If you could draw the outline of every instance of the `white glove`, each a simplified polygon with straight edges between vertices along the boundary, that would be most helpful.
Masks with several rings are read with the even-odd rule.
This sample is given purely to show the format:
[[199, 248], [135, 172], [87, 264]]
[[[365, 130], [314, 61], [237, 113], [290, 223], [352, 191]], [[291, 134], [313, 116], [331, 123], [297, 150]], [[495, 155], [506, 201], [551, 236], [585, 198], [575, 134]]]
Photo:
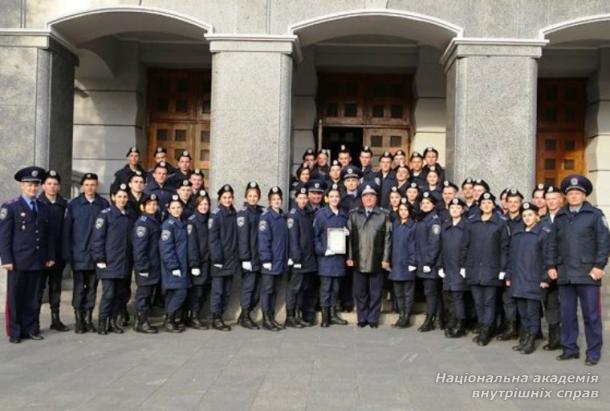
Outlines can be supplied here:
[[272, 267], [272, 263], [265, 263], [261, 266], [263, 266], [263, 268], [269, 271], [270, 271]]
[[417, 270], [417, 267], [415, 266], [409, 265], [408, 268], [409, 271], [413, 271]]
[[336, 254], [331, 250], [326, 250], [325, 252], [325, 256], [331, 256]]
[[191, 274], [194, 276], [198, 276], [201, 275], [201, 270], [198, 268], [192, 268], [191, 270]]
[[506, 273], [504, 272], [500, 272], [498, 278], [500, 280], [504, 280]]
[[251, 261], [243, 261], [242, 264], [242, 269], [246, 270], [247, 271], [252, 271], [252, 265]]
[[428, 266], [423, 266], [423, 272], [425, 273], [429, 273], [431, 272], [431, 268]]
[[295, 264], [292, 266], [296, 269], [301, 269], [302, 267], [302, 265], [300, 264]]
[[287, 261], [288, 266], [293, 266], [294, 264], [293, 260], [289, 258], [288, 263]]
[[96, 264], [97, 268], [101, 269], [105, 269], [107, 267], [105, 262], [100, 262]]
[[460, 276], [462, 276], [462, 278], [465, 278], [466, 276], [466, 272], [465, 268], [461, 268], [459, 272]]
[[178, 269], [174, 270], [170, 273], [174, 276], [180, 277], [181, 275], [181, 271]]
[[139, 275], [146, 278], [149, 276], [149, 273], [145, 272], [140, 272]]
[[222, 269], [223, 267], [223, 265], [221, 264], [214, 264], [213, 266], [217, 268]]
[[445, 273], [443, 269], [439, 269], [438, 272], [439, 277], [441, 278], [445, 278]]

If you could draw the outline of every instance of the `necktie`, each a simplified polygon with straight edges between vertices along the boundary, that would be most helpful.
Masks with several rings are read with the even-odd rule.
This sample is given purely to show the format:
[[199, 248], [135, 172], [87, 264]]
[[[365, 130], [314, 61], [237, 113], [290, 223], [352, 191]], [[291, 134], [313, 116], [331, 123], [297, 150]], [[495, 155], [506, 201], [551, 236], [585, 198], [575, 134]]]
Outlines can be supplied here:
[[31, 200], [30, 203], [30, 207], [31, 205], [32, 212], [35, 218], [37, 218], [37, 209], [36, 204], [34, 200]]

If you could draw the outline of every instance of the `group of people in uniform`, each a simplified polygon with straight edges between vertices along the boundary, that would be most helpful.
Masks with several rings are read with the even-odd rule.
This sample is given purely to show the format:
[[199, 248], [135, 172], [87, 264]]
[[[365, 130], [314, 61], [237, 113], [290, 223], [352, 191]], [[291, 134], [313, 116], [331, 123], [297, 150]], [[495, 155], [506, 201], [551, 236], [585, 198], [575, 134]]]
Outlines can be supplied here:
[[[378, 328], [383, 299], [388, 295], [398, 316], [394, 328], [410, 328], [417, 287], [423, 288], [426, 316], [418, 331], [425, 332], [440, 328], [448, 338], [459, 338], [471, 331], [477, 344], [485, 347], [491, 340], [519, 339], [513, 349], [527, 355], [536, 350], [543, 314], [548, 324], [547, 350], [563, 349], [559, 360], [579, 358], [577, 307], [579, 301], [585, 325], [587, 366], [596, 364], [601, 357], [602, 335], [600, 287], [610, 250], [610, 235], [604, 214], [586, 200], [593, 190], [591, 182], [582, 175], [567, 176], [558, 187], [540, 184], [534, 188], [529, 202], [517, 189], [507, 188], [496, 198], [485, 180], [466, 178], [459, 187], [447, 179], [434, 147], [407, 156], [402, 150], [380, 155], [378, 171], [373, 169], [373, 151], [363, 146], [356, 166], [344, 145], [331, 162], [329, 150], [306, 150], [286, 196], [278, 185], [269, 188], [266, 208], [260, 204], [262, 192], [257, 182], [251, 180], [243, 190], [243, 207], [238, 208], [235, 189], [226, 183], [217, 191], [214, 209], [200, 169], [192, 170], [189, 151], [182, 152], [176, 168], [170, 165], [161, 146], [155, 152], [156, 165], [146, 172], [141, 166], [138, 148], [129, 148], [126, 166], [115, 173], [109, 202], [98, 194], [98, 178], [93, 172], [82, 175], [80, 194], [69, 202], [60, 195], [61, 178], [57, 172], [33, 166], [19, 170], [14, 177], [20, 183], [21, 195], [0, 207], [0, 262], [8, 272], [7, 303], [7, 333], [12, 344], [26, 338], [41, 340], [39, 317], [44, 290], [48, 288], [52, 330], [67, 331], [59, 316], [62, 272], [69, 263], [74, 279], [72, 302], [75, 315], [75, 332], [122, 333], [130, 321], [129, 309], [133, 277], [136, 283], [134, 330], [141, 333], [158, 333], [149, 318], [155, 299], [163, 299], [165, 313], [164, 330], [180, 333], [186, 328], [232, 330], [222, 319], [230, 297], [234, 276], [241, 276], [239, 326], [272, 331], [313, 326], [319, 309], [322, 327], [348, 324], [339, 313], [357, 308], [357, 327]], [[276, 300], [282, 278], [287, 275], [285, 323], [276, 321]], [[96, 325], [93, 318], [98, 282], [103, 284]], [[209, 304], [211, 322], [201, 318], [204, 305]], [[252, 314], [260, 306], [263, 321], [259, 326]], [[281, 209], [286, 200], [290, 205], [288, 212]]]

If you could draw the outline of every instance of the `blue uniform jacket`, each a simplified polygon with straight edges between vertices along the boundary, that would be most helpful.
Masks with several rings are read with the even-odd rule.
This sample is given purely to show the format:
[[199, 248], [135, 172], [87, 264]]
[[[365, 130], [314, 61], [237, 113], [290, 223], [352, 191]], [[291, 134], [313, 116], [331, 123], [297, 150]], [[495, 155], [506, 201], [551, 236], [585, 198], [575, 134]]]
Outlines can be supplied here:
[[443, 289], [449, 291], [467, 291], [469, 288], [465, 280], [460, 274], [460, 269], [465, 268], [466, 250], [463, 246], [467, 243], [468, 229], [466, 220], [463, 216], [455, 226], [451, 220], [445, 221], [442, 226], [441, 237], [442, 248], [439, 263], [439, 269], [442, 268], [446, 274], [443, 280]]
[[258, 238], [258, 247], [261, 264], [272, 262], [271, 270], [268, 270], [263, 267], [261, 270], [262, 274], [281, 275], [287, 273], [287, 267], [289, 247], [289, 235], [286, 216], [282, 210], [276, 211], [269, 207], [261, 216], [259, 223]]
[[509, 229], [504, 218], [494, 212], [492, 216], [486, 223], [482, 221], [480, 216], [469, 219], [468, 230], [468, 234], [466, 238], [466, 280], [469, 285], [497, 286], [501, 286], [505, 283], [498, 278], [500, 272], [505, 272], [508, 265], [508, 256], [510, 244], [510, 238]]
[[542, 298], [542, 291], [539, 284], [547, 279], [544, 261], [545, 240], [551, 228], [543, 223], [539, 222], [527, 232], [524, 227], [516, 230], [511, 237], [508, 268], [505, 279], [511, 281], [510, 289], [512, 297], [539, 300]]
[[244, 203], [244, 207], [237, 213], [237, 226], [239, 242], [239, 257], [240, 261], [250, 261], [252, 265], [252, 271], [257, 272], [261, 271], [261, 265], [258, 248], [258, 230], [260, 217], [264, 210], [264, 207], [258, 205], [252, 206]]
[[187, 221], [188, 247], [189, 268], [200, 268], [201, 274], [197, 276], [192, 276], [192, 281], [193, 285], [203, 285], [208, 281], [210, 274], [210, 265], [209, 234], [208, 227], [209, 213], [203, 214], [196, 211]]
[[[231, 276], [241, 272], [241, 266], [239, 258], [238, 236], [236, 212], [233, 207], [227, 208], [221, 205], [212, 212], [208, 221], [209, 235], [209, 244], [211, 261], [212, 265], [211, 272], [212, 277], [219, 276]], [[218, 264], [222, 265], [223, 268], [213, 267]]]
[[149, 194], [155, 194], [158, 199], [160, 209], [164, 214], [172, 197], [176, 192], [174, 188], [168, 185], [167, 181], [163, 187], [153, 181], [146, 185], [144, 189], [144, 193]]
[[113, 205], [108, 208], [102, 210], [95, 221], [95, 225], [92, 236], [91, 245], [93, 258], [96, 263], [102, 262], [106, 264], [105, 268], [96, 267], [96, 273], [98, 278], [103, 279], [130, 279], [133, 266], [132, 242], [133, 226], [133, 221], [131, 217], [127, 212], [123, 213]]
[[69, 202], [65, 211], [62, 245], [62, 252], [64, 260], [71, 264], [73, 270], [95, 270], [95, 261], [94, 263], [91, 247], [91, 240], [96, 219], [100, 212], [110, 206], [107, 200], [96, 194], [93, 201], [90, 203], [82, 193]]
[[37, 215], [36, 218], [26, 201], [21, 196], [4, 204], [0, 209], [0, 260], [2, 264], [13, 264], [14, 271], [36, 271], [46, 269], [45, 264], [55, 258], [55, 244], [50, 237], [50, 215], [49, 210], [45, 204], [36, 199]]
[[[189, 272], [188, 259], [188, 246], [187, 223], [183, 221], [170, 216], [161, 224], [161, 236], [159, 242], [159, 248], [161, 260], [162, 285], [164, 289], [182, 289], [191, 287], [191, 276]], [[180, 275], [178, 276], [171, 274], [175, 270], [180, 270]]]
[[314, 230], [313, 226], [314, 216], [313, 210], [307, 205], [304, 209], [296, 208], [291, 209], [288, 218], [287, 223], [290, 237], [289, 242], [290, 248], [289, 257], [295, 265], [299, 263], [302, 267], [298, 269], [293, 267], [293, 273], [314, 273], [317, 269], [317, 264], [314, 246]]
[[142, 214], [136, 221], [134, 225], [133, 240], [133, 248], [134, 264], [136, 283], [139, 286], [149, 286], [158, 284], [161, 280], [161, 263], [159, 249], [159, 241], [161, 233], [160, 223], [157, 217], [145, 214]]
[[64, 223], [64, 218], [68, 202], [63, 196], [57, 196], [56, 201], [52, 203], [43, 193], [39, 197], [40, 201], [46, 204], [49, 210], [49, 239], [54, 245], [55, 252], [52, 259], [56, 262], [54, 268], [60, 267], [64, 267], [65, 265], [62, 252], [62, 235]]
[[327, 249], [327, 228], [346, 228], [348, 217], [340, 208], [337, 214], [333, 213], [329, 206], [325, 206], [316, 213], [314, 220], [314, 227], [315, 251], [318, 258], [318, 273], [323, 276], [342, 277], [345, 275], [345, 265], [346, 255], [338, 255], [324, 256]]
[[416, 249], [415, 232], [416, 224], [413, 219], [409, 219], [406, 223], [401, 223], [400, 219], [396, 219], [393, 223], [391, 246], [391, 270], [389, 276], [389, 280], [400, 281], [414, 281], [416, 277], [416, 270], [410, 271], [408, 266], [417, 267], [417, 262]]
[[[417, 277], [422, 278], [433, 279], [437, 278], [437, 273], [436, 269], [441, 249], [441, 221], [434, 210], [424, 216], [422, 220], [416, 223], [415, 234], [417, 262]], [[424, 266], [430, 267], [431, 271], [426, 274], [423, 270]]]

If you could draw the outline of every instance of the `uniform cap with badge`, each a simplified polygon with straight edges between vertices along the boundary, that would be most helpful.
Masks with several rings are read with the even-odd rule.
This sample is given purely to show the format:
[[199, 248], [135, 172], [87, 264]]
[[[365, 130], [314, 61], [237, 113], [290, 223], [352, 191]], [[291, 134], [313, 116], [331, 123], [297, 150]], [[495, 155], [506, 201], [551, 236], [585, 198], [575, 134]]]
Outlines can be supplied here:
[[126, 157], [128, 157], [133, 153], [137, 153], [139, 156], [140, 152], [139, 149], [135, 146], [131, 146], [128, 150], [126, 154]]
[[40, 183], [45, 175], [46, 173], [44, 169], [40, 167], [34, 166], [26, 167], [21, 169], [14, 174], [14, 179], [19, 182], [27, 182]]
[[566, 194], [572, 190], [577, 190], [582, 192], [589, 196], [593, 190], [593, 186], [591, 182], [587, 177], [580, 175], [569, 175], [563, 179], [560, 186], [562, 191]]
[[539, 209], [534, 203], [529, 202], [525, 202], [521, 205], [520, 210], [520, 214], [521, 214], [526, 211], [530, 210], [536, 213], [538, 213]]
[[230, 184], [225, 184], [219, 189], [217, 193], [218, 197], [220, 197], [225, 193], [229, 193], [233, 195], [234, 193], [234, 191]]
[[432, 204], [436, 205], [437, 201], [430, 191], [424, 191], [422, 194], [422, 200], [429, 200]]
[[344, 168], [341, 172], [341, 176], [342, 180], [347, 180], [345, 179], [353, 178], [360, 179], [362, 175], [362, 174], [359, 167], [353, 166], [349, 166]]
[[378, 196], [379, 194], [379, 186], [372, 182], [368, 182], [368, 181], [359, 185], [358, 190], [360, 197], [371, 194]]
[[480, 199], [481, 203], [483, 200], [489, 200], [493, 202], [495, 202], [496, 198], [495, 197], [491, 192], [487, 191], [488, 192], [484, 192], [481, 196]]
[[61, 183], [61, 178], [57, 171], [52, 169], [45, 174], [45, 175], [42, 181], [43, 183], [49, 178], [56, 179], [58, 183]]
[[313, 179], [315, 180], [310, 180], [307, 184], [308, 191], [311, 193], [324, 193], [327, 187], [325, 182], [321, 180]]
[[270, 197], [275, 194], [278, 194], [281, 198], [283, 194], [281, 188], [278, 186], [274, 186], [272, 187], [271, 187], [268, 193], [268, 197]]
[[81, 186], [86, 180], [93, 180], [98, 181], [98, 177], [97, 174], [93, 173], [85, 173], [82, 177], [80, 183]]

